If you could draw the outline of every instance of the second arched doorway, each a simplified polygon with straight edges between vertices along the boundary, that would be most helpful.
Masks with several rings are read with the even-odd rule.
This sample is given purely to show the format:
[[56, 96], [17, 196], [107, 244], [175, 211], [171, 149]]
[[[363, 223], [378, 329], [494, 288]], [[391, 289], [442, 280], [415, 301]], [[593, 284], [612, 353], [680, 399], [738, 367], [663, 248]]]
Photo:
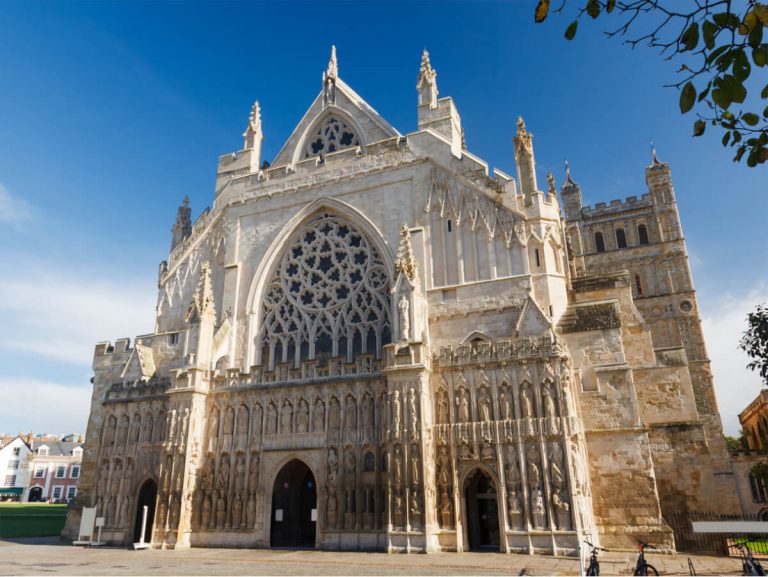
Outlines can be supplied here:
[[[157, 497], [157, 485], [154, 480], [148, 479], [142, 485], [139, 491], [136, 508], [134, 530], [134, 543], [140, 542], [142, 534], [142, 527], [144, 530], [144, 542], [150, 543], [152, 539], [153, 524]], [[147, 515], [144, 524], [144, 507], [147, 506]]]
[[292, 460], [281, 469], [276, 478], [273, 486], [271, 518], [270, 543], [271, 547], [293, 547], [302, 548], [315, 546], [317, 518], [317, 490], [314, 476], [306, 464], [299, 460]]
[[494, 481], [481, 469], [477, 469], [468, 479], [465, 485], [465, 499], [468, 543], [470, 551], [499, 551], [500, 540], [497, 492]]

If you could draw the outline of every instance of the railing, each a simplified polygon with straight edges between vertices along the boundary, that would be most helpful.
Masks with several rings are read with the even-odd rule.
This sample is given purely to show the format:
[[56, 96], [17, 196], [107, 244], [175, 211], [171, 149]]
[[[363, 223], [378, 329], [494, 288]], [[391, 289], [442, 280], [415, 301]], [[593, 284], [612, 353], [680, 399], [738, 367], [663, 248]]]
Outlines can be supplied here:
[[762, 521], [761, 514], [726, 515], [709, 512], [684, 512], [664, 515], [664, 519], [674, 531], [677, 550], [695, 553], [705, 553], [730, 556], [738, 556], [738, 551], [733, 548], [733, 543], [757, 537], [758, 539], [748, 544], [755, 556], [768, 558], [768, 534], [765, 535], [765, 539], [759, 539], [760, 535], [750, 534], [716, 533], [702, 533], [693, 531], [693, 522], [700, 521]]

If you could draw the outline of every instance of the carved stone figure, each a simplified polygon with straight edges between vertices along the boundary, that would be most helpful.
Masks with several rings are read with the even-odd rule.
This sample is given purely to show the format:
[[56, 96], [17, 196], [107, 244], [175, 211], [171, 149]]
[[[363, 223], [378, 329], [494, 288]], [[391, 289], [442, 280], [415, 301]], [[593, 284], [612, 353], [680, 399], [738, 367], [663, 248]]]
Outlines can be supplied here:
[[237, 435], [243, 437], [248, 436], [248, 426], [249, 412], [246, 406], [241, 406], [239, 410], [238, 420], [237, 427]]
[[329, 419], [328, 420], [329, 429], [334, 431], [339, 430], [340, 426], [340, 409], [338, 401], [334, 396], [331, 400], [330, 405]]
[[254, 493], [258, 488], [258, 483], [259, 461], [260, 461], [259, 454], [254, 452], [255, 453], [251, 453], [249, 469], [248, 489], [250, 493]]
[[353, 449], [348, 449], [345, 454], [345, 469], [348, 474], [354, 475], [356, 468], [356, 458]]
[[324, 431], [325, 412], [325, 408], [324, 404], [322, 400], [318, 399], [315, 403], [313, 417], [313, 430], [316, 432], [320, 432]]
[[392, 396], [392, 428], [393, 432], [396, 436], [399, 435], [399, 431], [401, 430], [402, 410], [400, 402], [400, 398], [399, 391], [395, 390]]
[[211, 517], [211, 504], [210, 497], [206, 496], [203, 500], [202, 506], [201, 525], [202, 527], [206, 528], [210, 525]]
[[420, 525], [422, 520], [422, 516], [421, 503], [418, 495], [416, 491], [411, 491], [410, 496], [410, 517], [412, 525]]
[[345, 420], [345, 426], [347, 430], [354, 430], [356, 427], [356, 403], [354, 397], [348, 395], [346, 401]]
[[338, 519], [338, 504], [336, 494], [334, 489], [333, 491], [329, 491], [328, 500], [327, 512], [328, 522], [330, 528], [336, 528]]
[[223, 428], [223, 434], [226, 436], [230, 436], [233, 434], [234, 420], [234, 411], [232, 407], [228, 406], [226, 410], [224, 419]]
[[336, 449], [332, 448], [328, 450], [328, 456], [327, 460], [328, 466], [328, 482], [330, 486], [335, 486], [338, 478], [338, 455]]
[[542, 388], [542, 392], [544, 399], [544, 403], [545, 413], [546, 417], [550, 418], [554, 418], [556, 415], [556, 410], [555, 403], [553, 398], [553, 394], [549, 385], [545, 384], [546, 385]]
[[437, 402], [437, 424], [444, 424], [448, 423], [449, 416], [448, 403], [447, 395], [445, 391], [441, 390], [438, 395]]
[[290, 434], [292, 429], [293, 408], [290, 402], [286, 399], [283, 404], [281, 419], [281, 430], [283, 434]]
[[453, 505], [447, 491], [444, 490], [441, 494], [440, 500], [441, 504], [440, 508], [441, 526], [445, 528], [449, 528], [453, 527]]
[[235, 474], [235, 490], [238, 495], [243, 493], [245, 486], [246, 482], [245, 467], [245, 456], [242, 454], [240, 454], [237, 459]]
[[374, 410], [373, 403], [373, 399], [370, 395], [366, 395], [363, 401], [363, 415], [362, 413], [363, 426], [366, 430], [373, 426], [373, 414]]
[[246, 510], [246, 526], [249, 528], [253, 528], [256, 520], [256, 502], [252, 494], [248, 500]]
[[414, 444], [414, 449], [411, 454], [411, 457], [410, 461], [411, 465], [411, 486], [420, 484], [420, 460], [418, 456], [418, 450]]
[[252, 442], [257, 440], [261, 436], [262, 432], [263, 418], [263, 410], [261, 405], [257, 404], [253, 410], [253, 421], [252, 438]]
[[408, 399], [409, 413], [409, 419], [411, 430], [415, 432], [418, 431], [418, 417], [417, 402], [417, 398], [415, 390], [411, 387], [410, 392]]
[[469, 403], [469, 396], [466, 389], [462, 387], [459, 391], [459, 395], [457, 401], [459, 412], [459, 420], [462, 422], [469, 422], [470, 418]]
[[554, 487], [558, 490], [563, 487], [565, 480], [565, 476], [563, 470], [563, 452], [559, 442], [553, 442], [551, 445], [551, 449], [549, 457], [550, 473], [551, 479]]
[[462, 460], [472, 460], [473, 458], [472, 450], [468, 444], [462, 444], [459, 453], [459, 458]]
[[220, 529], [224, 527], [226, 514], [226, 503], [223, 497], [224, 496], [220, 496], [217, 503], [216, 512], [216, 528]]
[[270, 403], [267, 410], [266, 434], [271, 435], [277, 434], [277, 412], [274, 403]]
[[511, 400], [511, 394], [509, 390], [505, 388], [502, 392], [501, 398], [500, 399], [501, 403], [501, 407], [502, 417], [505, 419], [513, 419], [514, 415]]
[[401, 450], [399, 446], [396, 447], [393, 459], [393, 480], [396, 485], [400, 485], [402, 482], [402, 473], [403, 459]]
[[299, 409], [297, 413], [296, 420], [296, 427], [298, 433], [304, 433], [308, 431], [309, 415], [309, 408], [307, 403], [303, 398], [299, 404]]
[[521, 392], [521, 401], [522, 415], [525, 419], [534, 416], [533, 409], [530, 387], [527, 384], [522, 387]]
[[543, 494], [540, 489], [535, 489], [531, 495], [531, 510], [535, 527], [540, 529], [545, 527], [545, 512]]
[[405, 341], [409, 340], [410, 330], [410, 313], [409, 315], [410, 303], [408, 297], [404, 294], [402, 294], [398, 302], [398, 306], [400, 327], [400, 340]]
[[218, 435], [218, 427], [219, 411], [217, 408], [213, 408], [211, 412], [211, 416], [209, 421], [208, 432], [208, 438], [216, 438]]
[[492, 412], [490, 396], [486, 390], [483, 390], [480, 395], [479, 406], [480, 404], [480, 420], [484, 422], [492, 421]]
[[229, 455], [225, 453], [222, 456], [220, 466], [219, 476], [218, 480], [217, 487], [219, 491], [227, 491], [228, 489], [230, 473], [230, 460]]
[[443, 446], [440, 449], [438, 457], [438, 484], [442, 486], [447, 486], [450, 482], [450, 459], [447, 448]]
[[241, 527], [242, 518], [242, 503], [239, 495], [236, 495], [233, 500], [232, 507], [232, 527], [236, 529]]

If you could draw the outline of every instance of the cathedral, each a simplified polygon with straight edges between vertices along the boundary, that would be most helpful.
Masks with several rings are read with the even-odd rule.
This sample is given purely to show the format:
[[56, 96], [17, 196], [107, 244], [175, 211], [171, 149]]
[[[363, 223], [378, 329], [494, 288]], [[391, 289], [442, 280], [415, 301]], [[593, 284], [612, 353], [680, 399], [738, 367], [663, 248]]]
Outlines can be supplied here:
[[156, 320], [153, 333], [95, 345], [92, 399], [79, 492], [65, 532], [76, 537], [82, 507], [93, 507], [104, 520], [103, 541], [132, 544], [143, 534], [153, 547], [306, 547], [329, 550], [419, 552], [485, 550], [572, 555], [584, 537], [607, 548], [630, 549], [638, 537], [669, 551], [676, 548], [675, 529], [664, 517], [691, 511], [738, 513], [739, 507], [723, 434], [669, 165], [654, 155], [645, 171], [646, 193], [589, 207], [569, 170], [558, 192], [551, 173], [543, 187], [538, 183], [532, 135], [519, 117], [510, 151], [516, 166], [515, 176], [493, 169], [468, 149], [455, 101], [438, 93], [437, 74], [425, 49], [416, 81], [418, 126], [402, 135], [340, 78], [334, 47], [317, 96], [271, 164], [262, 158], [261, 110], [256, 102], [247, 123], [242, 150], [219, 157], [213, 203], [193, 223], [187, 199], [178, 210], [169, 255], [159, 266]]

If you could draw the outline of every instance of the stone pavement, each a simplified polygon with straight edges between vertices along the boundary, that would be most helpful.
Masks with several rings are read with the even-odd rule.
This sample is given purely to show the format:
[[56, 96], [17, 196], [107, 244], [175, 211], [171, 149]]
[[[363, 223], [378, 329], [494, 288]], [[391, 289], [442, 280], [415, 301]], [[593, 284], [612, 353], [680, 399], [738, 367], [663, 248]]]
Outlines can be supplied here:
[[[54, 538], [0, 540], [0, 575], [397, 575], [578, 575], [579, 567], [576, 559], [489, 553], [445, 553], [426, 555], [410, 555], [302, 550], [204, 549], [193, 549], [173, 551], [147, 550], [137, 552], [120, 548], [78, 548]], [[739, 575], [741, 571], [739, 559], [691, 555], [697, 575]], [[601, 575], [631, 575], [635, 560], [634, 553], [601, 553]], [[688, 555], [649, 555], [648, 560], [664, 575], [688, 575]]]

